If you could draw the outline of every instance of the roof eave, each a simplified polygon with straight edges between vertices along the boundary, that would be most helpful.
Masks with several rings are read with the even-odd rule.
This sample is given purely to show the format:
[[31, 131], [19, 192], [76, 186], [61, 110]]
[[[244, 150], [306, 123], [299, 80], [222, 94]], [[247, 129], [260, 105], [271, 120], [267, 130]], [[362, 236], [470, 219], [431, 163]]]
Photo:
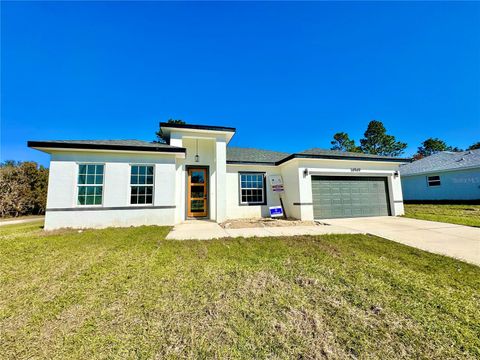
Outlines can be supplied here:
[[186, 148], [174, 147], [148, 147], [129, 145], [118, 145], [96, 144], [57, 143], [44, 141], [28, 141], [27, 146], [41, 151], [50, 152], [47, 150], [54, 150], [52, 151], [62, 150], [73, 151], [78, 150], [96, 151], [94, 150], [109, 151], [134, 152], [166, 153], [173, 154], [186, 154]]
[[398, 163], [407, 163], [411, 162], [411, 159], [397, 158], [364, 157], [360, 156], [354, 156], [332, 155], [321, 155], [307, 154], [303, 154], [295, 153], [297, 154], [292, 154], [277, 162], [276, 164], [280, 165], [284, 163], [293, 159], [307, 159], [330, 160], [341, 160], [364, 161], [383, 162]]

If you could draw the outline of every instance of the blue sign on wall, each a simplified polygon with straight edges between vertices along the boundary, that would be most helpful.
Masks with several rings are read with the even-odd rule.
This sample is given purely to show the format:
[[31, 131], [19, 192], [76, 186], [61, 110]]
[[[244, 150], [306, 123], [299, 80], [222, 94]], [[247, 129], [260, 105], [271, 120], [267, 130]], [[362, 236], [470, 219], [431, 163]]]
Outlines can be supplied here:
[[272, 206], [274, 207], [269, 207], [271, 217], [279, 217], [283, 216], [283, 210], [281, 206]]

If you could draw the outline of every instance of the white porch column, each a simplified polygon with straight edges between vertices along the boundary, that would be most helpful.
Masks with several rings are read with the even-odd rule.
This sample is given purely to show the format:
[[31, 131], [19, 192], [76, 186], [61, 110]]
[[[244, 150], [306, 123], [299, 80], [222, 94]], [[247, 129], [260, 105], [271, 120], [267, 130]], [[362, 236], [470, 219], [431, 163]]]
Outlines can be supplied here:
[[[175, 187], [175, 203], [176, 207], [175, 212], [175, 223], [179, 223], [185, 220], [185, 184], [184, 159], [176, 159], [176, 164]], [[178, 147], [183, 147], [183, 140], [181, 135], [177, 133], [171, 133], [170, 145]]]
[[226, 209], [227, 203], [226, 190], [227, 186], [226, 181], [226, 143], [225, 139], [217, 139], [215, 146], [216, 176], [216, 222], [223, 222], [226, 217]]

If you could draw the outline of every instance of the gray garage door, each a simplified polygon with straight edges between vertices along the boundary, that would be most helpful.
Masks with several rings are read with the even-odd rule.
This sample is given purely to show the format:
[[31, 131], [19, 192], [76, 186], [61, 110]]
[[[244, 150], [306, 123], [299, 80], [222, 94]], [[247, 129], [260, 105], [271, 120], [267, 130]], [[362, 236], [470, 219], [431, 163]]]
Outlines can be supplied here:
[[319, 219], [353, 217], [372, 216], [382, 216], [390, 214], [388, 195], [388, 190], [386, 178], [378, 177], [344, 177], [322, 176], [312, 176], [313, 205], [314, 211], [314, 217]]

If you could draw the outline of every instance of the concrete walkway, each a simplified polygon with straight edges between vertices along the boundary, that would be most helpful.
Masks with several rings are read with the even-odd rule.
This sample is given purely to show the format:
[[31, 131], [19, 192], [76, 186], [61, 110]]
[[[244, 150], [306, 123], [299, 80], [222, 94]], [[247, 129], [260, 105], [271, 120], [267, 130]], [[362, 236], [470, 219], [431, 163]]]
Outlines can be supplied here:
[[236, 237], [262, 237], [285, 236], [337, 234], [345, 234], [360, 233], [360, 231], [339, 226], [326, 225], [310, 226], [273, 227], [262, 227], [235, 229], [224, 229], [218, 224], [212, 221], [198, 220], [190, 220], [174, 226], [171, 232], [167, 235], [166, 239], [185, 240], [194, 239], [203, 240], [219, 238]]
[[480, 228], [437, 222], [398, 217], [372, 217], [366, 218], [329, 219], [322, 221], [332, 225], [350, 229], [364, 233], [368, 233], [427, 251], [460, 259], [473, 264], [480, 265]]
[[30, 217], [21, 219], [17, 219], [5, 220], [0, 221], [0, 226], [4, 226], [9, 225], [24, 223], [32, 222], [42, 220], [44, 219], [44, 216], [33, 216], [35, 217]]

